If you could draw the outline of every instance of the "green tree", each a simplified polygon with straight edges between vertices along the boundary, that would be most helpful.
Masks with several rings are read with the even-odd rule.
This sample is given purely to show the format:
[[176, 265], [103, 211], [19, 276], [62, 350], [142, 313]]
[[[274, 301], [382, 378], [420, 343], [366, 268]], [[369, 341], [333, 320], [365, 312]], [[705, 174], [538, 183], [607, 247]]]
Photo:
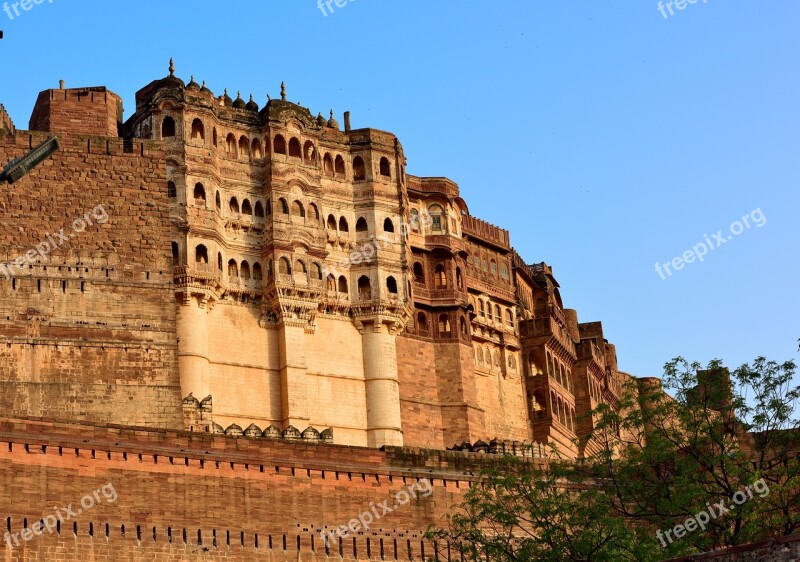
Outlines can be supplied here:
[[800, 529], [800, 426], [796, 415], [800, 389], [791, 383], [796, 369], [794, 362], [777, 363], [761, 357], [729, 374], [716, 359], [705, 367], [678, 357], [665, 365], [664, 390], [640, 385], [633, 379], [624, 387], [619, 404], [614, 408], [602, 403], [595, 412], [598, 420], [594, 434], [583, 438], [593, 440], [600, 453], [576, 462], [561, 461], [555, 453], [549, 463], [504, 459], [485, 468], [482, 483], [470, 488], [463, 503], [442, 528], [429, 531], [441, 550], [448, 547], [471, 557], [500, 561], [535, 560], [657, 560], [751, 542], [777, 535], [789, 535]]

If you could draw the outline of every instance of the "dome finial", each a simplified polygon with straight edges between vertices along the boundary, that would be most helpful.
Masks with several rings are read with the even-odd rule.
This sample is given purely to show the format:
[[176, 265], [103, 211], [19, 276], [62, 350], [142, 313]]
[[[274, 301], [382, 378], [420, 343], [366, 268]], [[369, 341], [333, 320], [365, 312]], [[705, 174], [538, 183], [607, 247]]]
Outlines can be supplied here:
[[175, 67], [174, 66], [174, 62], [173, 58], [170, 58], [169, 72], [171, 77], [174, 76]]
[[287, 99], [285, 82], [282, 82], [281, 85], [281, 98], [284, 102]]

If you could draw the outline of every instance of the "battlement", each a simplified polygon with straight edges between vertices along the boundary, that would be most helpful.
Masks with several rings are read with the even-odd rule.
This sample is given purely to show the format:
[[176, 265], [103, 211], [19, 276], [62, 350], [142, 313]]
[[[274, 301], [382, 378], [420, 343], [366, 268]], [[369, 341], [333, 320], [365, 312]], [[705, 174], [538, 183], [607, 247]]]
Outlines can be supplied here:
[[510, 240], [508, 230], [500, 228], [480, 219], [467, 215], [462, 217], [462, 229], [465, 234], [473, 236], [490, 243], [500, 246], [505, 249], [510, 249]]
[[0, 103], [0, 133], [13, 134], [15, 131], [15, 127], [4, 106]]
[[68, 89], [60, 88], [40, 92], [29, 122], [29, 128], [33, 131], [40, 131], [81, 134], [111, 137], [118, 137], [122, 122], [123, 110], [122, 99], [105, 87], [91, 87]]

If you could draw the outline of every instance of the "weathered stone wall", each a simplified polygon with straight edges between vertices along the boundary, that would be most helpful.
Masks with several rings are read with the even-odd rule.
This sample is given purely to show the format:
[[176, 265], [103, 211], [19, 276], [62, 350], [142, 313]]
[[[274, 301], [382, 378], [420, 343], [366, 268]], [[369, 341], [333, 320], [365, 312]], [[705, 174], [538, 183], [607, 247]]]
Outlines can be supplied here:
[[[16, 184], [4, 186], [0, 198], [3, 221], [0, 227], [0, 337], [0, 410], [11, 416], [40, 416], [55, 420], [87, 420], [158, 427], [181, 428], [180, 393], [176, 354], [175, 317], [170, 248], [170, 226], [166, 195], [163, 155], [153, 143], [145, 141], [124, 145], [121, 140], [66, 135], [61, 138], [61, 149]], [[47, 137], [42, 133], [17, 132], [14, 136], [0, 137], [0, 163], [22, 155]]]

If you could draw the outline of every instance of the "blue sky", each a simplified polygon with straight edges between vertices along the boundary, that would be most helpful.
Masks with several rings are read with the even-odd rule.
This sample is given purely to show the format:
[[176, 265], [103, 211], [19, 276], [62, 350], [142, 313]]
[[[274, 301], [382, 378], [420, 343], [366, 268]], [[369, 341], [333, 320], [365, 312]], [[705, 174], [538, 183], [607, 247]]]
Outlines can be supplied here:
[[[126, 118], [134, 107], [134, 91], [167, 73], [168, 59], [174, 56], [178, 76], [206, 81], [214, 93], [253, 94], [260, 105], [286, 81], [290, 99], [319, 112], [352, 110], [354, 127], [373, 127], [396, 132], [408, 154], [410, 174], [450, 177], [457, 182], [474, 215], [510, 230], [513, 244], [528, 262], [546, 261], [554, 268], [567, 307], [578, 309], [580, 321], [603, 320], [606, 337], [617, 345], [620, 367], [639, 376], [661, 376], [663, 363], [678, 354], [705, 362], [717, 356], [733, 367], [761, 355], [780, 360], [796, 358], [800, 335], [798, 286], [800, 103], [800, 3], [793, 1], [702, 0], [665, 19], [651, 0], [633, 2], [352, 0], [324, 17], [315, 0], [293, 0], [227, 4], [205, 1], [156, 3], [46, 0], [12, 19], [0, 11], [1, 99], [19, 128], [25, 128], [38, 92], [65, 80], [68, 87], [105, 85], [125, 98]], [[662, 279], [653, 266], [672, 260], [713, 234], [759, 208], [767, 223], [748, 228], [705, 257]]]

